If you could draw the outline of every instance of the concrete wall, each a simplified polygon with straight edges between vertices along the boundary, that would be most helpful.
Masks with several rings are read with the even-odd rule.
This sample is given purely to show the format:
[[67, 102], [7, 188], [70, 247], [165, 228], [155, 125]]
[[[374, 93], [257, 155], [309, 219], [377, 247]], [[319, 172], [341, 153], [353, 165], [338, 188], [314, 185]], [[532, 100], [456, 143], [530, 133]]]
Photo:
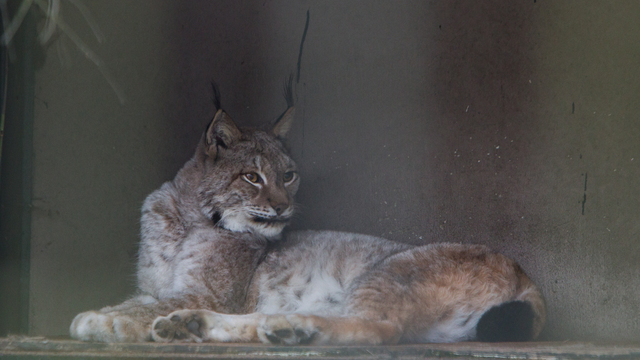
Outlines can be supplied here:
[[302, 212], [293, 227], [357, 231], [415, 244], [443, 241], [484, 243], [518, 260], [547, 296], [549, 317], [544, 339], [640, 340], [638, 299], [640, 294], [639, 207], [640, 124], [639, 120], [640, 3], [589, 1], [356, 1], [342, 2], [310, 1], [189, 2], [125, 0], [87, 3], [107, 39], [99, 45], [75, 7], [63, 3], [63, 17], [102, 59], [127, 97], [123, 106], [97, 67], [85, 58], [64, 35], [46, 50], [46, 60], [36, 76], [36, 101], [30, 309], [30, 332], [39, 335], [64, 335], [75, 313], [117, 303], [133, 292], [139, 208], [146, 194], [168, 181], [190, 156], [202, 130], [213, 114], [209, 82], [215, 78], [222, 90], [224, 107], [239, 124], [258, 126], [273, 120], [286, 106], [280, 92], [285, 77], [296, 70], [307, 9], [310, 17], [297, 86], [298, 109], [290, 143], [303, 179], [298, 198]]

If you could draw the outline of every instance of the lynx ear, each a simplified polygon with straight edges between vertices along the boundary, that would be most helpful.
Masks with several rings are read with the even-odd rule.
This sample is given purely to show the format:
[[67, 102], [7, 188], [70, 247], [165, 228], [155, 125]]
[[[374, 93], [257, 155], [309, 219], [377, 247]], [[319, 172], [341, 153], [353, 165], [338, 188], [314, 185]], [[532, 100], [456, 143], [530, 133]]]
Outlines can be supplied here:
[[228, 148], [240, 139], [241, 133], [231, 118], [229, 117], [227, 113], [222, 110], [218, 110], [208, 127], [204, 135], [205, 145], [205, 151], [208, 156], [215, 158], [217, 155], [218, 147]]
[[281, 139], [285, 139], [286, 135], [291, 128], [295, 114], [295, 107], [289, 107], [281, 116], [271, 130], [272, 134]]
[[271, 131], [273, 135], [281, 139], [284, 139], [287, 133], [291, 128], [293, 121], [295, 113], [294, 101], [293, 82], [293, 74], [291, 74], [286, 81], [283, 88], [283, 94], [287, 103], [288, 108], [279, 118], [276, 122]]

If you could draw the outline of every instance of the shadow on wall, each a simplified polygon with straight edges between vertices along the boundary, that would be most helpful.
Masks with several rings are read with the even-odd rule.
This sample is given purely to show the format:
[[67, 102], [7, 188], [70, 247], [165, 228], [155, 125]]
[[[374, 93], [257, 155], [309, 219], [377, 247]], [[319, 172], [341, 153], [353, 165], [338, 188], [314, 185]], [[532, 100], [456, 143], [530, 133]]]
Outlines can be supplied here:
[[530, 86], [530, 77], [533, 71], [531, 38], [532, 32], [532, 2], [498, 2], [451, 1], [436, 3], [438, 30], [434, 36], [437, 49], [433, 70], [437, 113], [434, 128], [443, 143], [438, 147], [435, 174], [439, 174], [436, 187], [441, 193], [437, 195], [438, 212], [446, 215], [447, 224], [441, 224], [449, 241], [459, 241], [473, 236], [472, 240], [500, 247], [503, 241], [517, 241], [508, 246], [516, 246], [526, 231], [525, 223], [521, 221], [526, 212], [527, 189], [524, 171], [530, 152], [530, 136], [536, 129], [535, 95]]

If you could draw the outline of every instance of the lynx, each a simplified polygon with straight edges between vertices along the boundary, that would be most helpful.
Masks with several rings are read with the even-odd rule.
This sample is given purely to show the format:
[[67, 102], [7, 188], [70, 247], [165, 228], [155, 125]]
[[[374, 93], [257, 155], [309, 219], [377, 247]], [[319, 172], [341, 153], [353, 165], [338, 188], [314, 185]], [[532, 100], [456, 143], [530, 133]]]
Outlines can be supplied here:
[[120, 305], [77, 314], [70, 327], [71, 337], [81, 340], [111, 342], [169, 341], [216, 342], [258, 342], [284, 344], [383, 344], [466, 341], [518, 341], [534, 339], [540, 332], [545, 320], [545, 305], [541, 293], [515, 262], [483, 246], [446, 243], [413, 246], [366, 235], [327, 231], [283, 232], [295, 212], [294, 199], [300, 180], [295, 164], [281, 143], [295, 117], [290, 83], [286, 90], [288, 108], [269, 131], [239, 128], [220, 106], [219, 93], [214, 89], [217, 112], [202, 136], [194, 155], [173, 179], [147, 197], [142, 208], [141, 237], [137, 274], [139, 293]]

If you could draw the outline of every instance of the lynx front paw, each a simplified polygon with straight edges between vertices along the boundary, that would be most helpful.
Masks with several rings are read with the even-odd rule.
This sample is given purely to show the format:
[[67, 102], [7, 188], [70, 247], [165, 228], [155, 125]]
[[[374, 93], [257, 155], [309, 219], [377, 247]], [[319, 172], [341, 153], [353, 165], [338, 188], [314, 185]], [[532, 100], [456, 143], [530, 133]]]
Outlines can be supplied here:
[[261, 323], [257, 330], [258, 336], [262, 342], [266, 343], [291, 345], [302, 344], [311, 344], [316, 338], [318, 334], [318, 330], [314, 325], [312, 319], [301, 315], [292, 314], [290, 315], [275, 315], [267, 316]]
[[113, 313], [101, 313], [94, 311], [77, 314], [70, 327], [70, 333], [72, 338], [84, 341], [115, 342], [140, 342], [149, 340], [149, 332], [144, 325], [134, 322], [131, 318]]
[[159, 317], [153, 322], [151, 334], [154, 341], [159, 342], [169, 342], [175, 340], [179, 341], [202, 342], [205, 338], [207, 328], [205, 319], [196, 311], [186, 310], [179, 310], [165, 317]]

